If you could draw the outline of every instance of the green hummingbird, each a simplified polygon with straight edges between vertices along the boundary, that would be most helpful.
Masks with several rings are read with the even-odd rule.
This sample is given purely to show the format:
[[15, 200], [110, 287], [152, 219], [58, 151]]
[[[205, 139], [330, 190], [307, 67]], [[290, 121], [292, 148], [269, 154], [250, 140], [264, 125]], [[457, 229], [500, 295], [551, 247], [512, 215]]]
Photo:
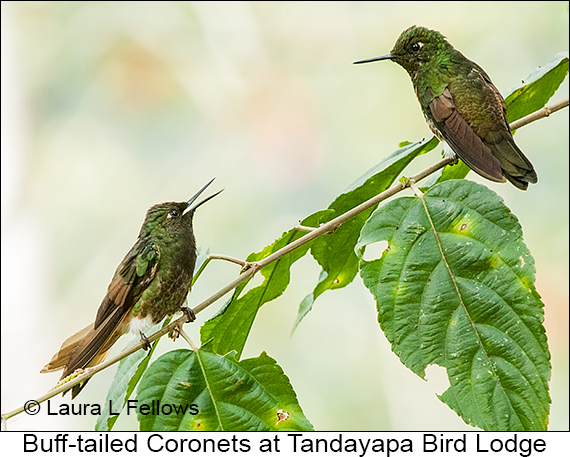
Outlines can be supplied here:
[[[198, 203], [194, 203], [206, 188], [212, 183], [213, 179], [186, 202], [168, 202], [155, 205], [148, 210], [136, 242], [118, 266], [96, 315], [95, 322], [64, 341], [60, 349], [43, 369], [42, 373], [63, 370], [61, 380], [78, 370], [97, 365], [103, 361], [110, 349], [121, 336], [131, 331], [140, 335], [147, 349], [151, 346], [142, 331], [181, 310], [187, 313], [190, 322], [196, 319], [191, 309], [183, 306], [191, 286], [197, 256], [193, 225], [193, 218], [197, 208], [220, 193], [221, 190]], [[72, 398], [76, 397], [85, 385], [87, 381], [72, 387]]]
[[537, 175], [531, 163], [515, 143], [506, 116], [506, 104], [500, 93], [484, 70], [474, 62], [468, 59], [451, 45], [440, 32], [417, 26], [412, 26], [401, 33], [390, 53], [379, 57], [353, 62], [357, 64], [383, 60], [392, 60], [404, 68], [410, 76], [424, 115], [431, 129], [439, 139], [446, 142], [452, 150], [451, 157], [456, 158], [455, 154], [478, 174], [492, 181], [501, 182], [508, 180], [519, 189], [526, 190], [529, 183], [537, 183]]

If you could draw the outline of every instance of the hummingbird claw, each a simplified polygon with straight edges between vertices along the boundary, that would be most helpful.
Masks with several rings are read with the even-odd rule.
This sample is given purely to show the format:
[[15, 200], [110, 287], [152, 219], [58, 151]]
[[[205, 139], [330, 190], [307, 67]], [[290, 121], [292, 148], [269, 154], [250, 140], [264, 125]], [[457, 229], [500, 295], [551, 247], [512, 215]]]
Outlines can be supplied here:
[[[196, 318], [194, 311], [189, 307], [185, 306], [180, 309], [187, 319], [187, 322], [193, 322], [197, 319]], [[172, 329], [168, 334], [168, 335], [174, 342], [180, 335], [180, 333], [181, 327], [177, 325], [177, 326]]]
[[146, 352], [147, 351], [151, 349], [151, 345], [148, 339], [145, 334], [141, 331], [140, 332], [141, 341], [143, 344], [143, 348]]
[[186, 307], [186, 306], [181, 308], [181, 311], [185, 314], [187, 318], [187, 322], [193, 322], [197, 319], [196, 318], [194, 311], [189, 307]]
[[176, 326], [178, 327], [173, 328], [168, 334], [168, 337], [172, 339], [172, 341], [176, 341], [176, 340], [180, 335], [180, 327]]

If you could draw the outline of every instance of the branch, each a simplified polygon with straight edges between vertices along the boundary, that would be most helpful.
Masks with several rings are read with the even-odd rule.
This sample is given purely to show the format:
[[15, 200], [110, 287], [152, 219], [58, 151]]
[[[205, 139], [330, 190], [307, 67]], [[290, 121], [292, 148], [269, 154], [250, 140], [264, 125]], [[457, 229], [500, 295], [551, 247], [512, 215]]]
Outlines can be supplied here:
[[244, 261], [230, 256], [218, 254], [209, 254], [208, 259], [212, 260], [216, 259], [217, 260], [223, 260], [240, 265], [240, 266], [245, 267], [248, 263]]
[[532, 122], [549, 116], [553, 113], [569, 105], [569, 98], [555, 104], [538, 110], [510, 124], [511, 131], [513, 131]]
[[[344, 223], [366, 210], [393, 196], [417, 182], [432, 174], [436, 171], [453, 162], [451, 158], [444, 158], [415, 175], [396, 183], [390, 188], [332, 220], [312, 230], [302, 237], [296, 240], [265, 258], [257, 262], [246, 264], [238, 277], [222, 288], [217, 292], [193, 308], [194, 313], [197, 314], [202, 311], [239, 285], [253, 277], [259, 270], [278, 260], [303, 245], [323, 235], [333, 232]], [[63, 392], [80, 383], [137, 351], [143, 347], [142, 341], [94, 367], [88, 369], [80, 375], [52, 390], [34, 401], [41, 403]], [[514, 130], [537, 120], [548, 116], [552, 113], [568, 106], [569, 100], [567, 99], [554, 105], [543, 108], [511, 124], [511, 129]], [[183, 324], [189, 322], [184, 314], [147, 338], [149, 343], [151, 343], [177, 327], [181, 329]], [[24, 406], [2, 415], [2, 422], [24, 411]], [[232, 261], [238, 260], [225, 256], [212, 256], [212, 258], [219, 258]], [[296, 228], [303, 230], [304, 226]], [[241, 264], [241, 260], [235, 263]]]

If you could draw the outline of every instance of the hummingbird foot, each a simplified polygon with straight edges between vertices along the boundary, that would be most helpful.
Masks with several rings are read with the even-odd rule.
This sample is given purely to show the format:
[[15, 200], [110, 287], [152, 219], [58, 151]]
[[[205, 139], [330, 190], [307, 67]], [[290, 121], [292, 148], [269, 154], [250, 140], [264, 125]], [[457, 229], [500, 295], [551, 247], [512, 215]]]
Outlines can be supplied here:
[[142, 348], [146, 351], [150, 350], [151, 349], [151, 345], [148, 339], [145, 334], [141, 331], [140, 332], [141, 341], [143, 344]]
[[[194, 312], [190, 307], [184, 306], [185, 307], [181, 307], [180, 311], [186, 316], [187, 320], [187, 322], [193, 322], [197, 319]], [[181, 327], [177, 325], [177, 326], [172, 329], [168, 334], [168, 337], [172, 339], [174, 342], [180, 336], [181, 332]]]
[[185, 314], [187, 318], [187, 322], [193, 322], [197, 319], [196, 318], [194, 311], [189, 307], [185, 307], [187, 306], [180, 308], [184, 315]]
[[176, 326], [178, 327], [174, 327], [168, 334], [168, 337], [172, 339], [172, 341], [176, 341], [177, 339], [180, 335], [180, 327]]

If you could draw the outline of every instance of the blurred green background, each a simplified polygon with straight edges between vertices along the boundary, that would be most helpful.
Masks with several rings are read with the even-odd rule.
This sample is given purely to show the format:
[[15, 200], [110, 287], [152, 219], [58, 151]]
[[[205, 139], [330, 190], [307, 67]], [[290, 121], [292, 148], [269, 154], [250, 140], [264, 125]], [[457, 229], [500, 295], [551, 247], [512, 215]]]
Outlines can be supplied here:
[[[415, 141], [430, 135], [405, 70], [389, 62], [354, 67], [351, 62], [389, 52], [399, 33], [414, 23], [441, 31], [453, 45], [484, 68], [504, 95], [568, 45], [568, 3], [560, 2], [2, 2], [2, 307], [1, 410], [5, 413], [46, 392], [58, 381], [58, 374], [38, 374], [65, 338], [92, 321], [116, 266], [134, 242], [148, 206], [163, 201], [184, 200], [215, 175], [213, 189], [226, 188], [224, 193], [200, 209], [195, 220], [195, 233], [201, 247], [240, 258], [261, 249], [308, 214], [325, 207], [355, 179], [394, 150], [402, 140]], [[292, 382], [305, 413], [318, 430], [471, 430], [434, 395], [446, 389], [445, 371], [431, 366], [427, 383], [406, 369], [392, 352], [377, 323], [374, 301], [358, 277], [348, 288], [324, 294], [290, 339], [299, 303], [316, 283], [320, 267], [308, 256], [293, 266], [291, 286], [281, 298], [262, 307], [243, 356], [254, 357], [264, 350], [278, 361]], [[492, 184], [471, 173], [468, 177], [497, 191], [522, 222], [525, 240], [537, 262], [537, 288], [543, 297], [553, 366], [551, 430], [568, 429], [568, 113], [568, 109], [517, 131], [517, 143], [534, 164], [540, 181], [523, 193], [510, 185]], [[60, 430], [92, 429], [96, 418], [47, 416], [45, 409], [37, 416], [20, 415], [8, 423], [9, 429]], [[192, 307], [238, 275], [237, 266], [217, 261], [209, 267], [189, 298]], [[78, 399], [81, 403], [103, 403], [115, 368], [95, 376]], [[223, 299], [198, 316], [198, 324], [186, 326], [191, 338], [199, 342], [199, 326], [223, 304]], [[408, 175], [439, 159], [440, 147], [411, 166]], [[187, 346], [184, 341], [163, 340], [157, 352]], [[121, 417], [117, 429], [137, 429], [135, 417]], [[567, 79], [552, 101], [569, 97]], [[130, 340], [126, 336], [112, 352], [116, 353]]]

